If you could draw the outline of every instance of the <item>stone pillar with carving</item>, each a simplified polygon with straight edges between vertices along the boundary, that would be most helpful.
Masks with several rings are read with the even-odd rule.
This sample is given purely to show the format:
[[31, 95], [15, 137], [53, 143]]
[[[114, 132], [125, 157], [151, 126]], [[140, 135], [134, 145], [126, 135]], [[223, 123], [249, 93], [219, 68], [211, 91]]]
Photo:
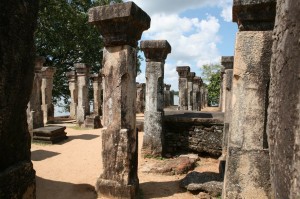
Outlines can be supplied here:
[[102, 172], [96, 184], [96, 190], [99, 196], [114, 198], [137, 198], [136, 194], [139, 188], [139, 182], [137, 173], [138, 159], [138, 140], [136, 126], [136, 74], [137, 52], [137, 42], [141, 37], [142, 33], [150, 27], [150, 18], [145, 12], [132, 2], [120, 3], [111, 5], [95, 7], [89, 10], [89, 22], [97, 27], [103, 37], [104, 46], [103, 55], [103, 68], [102, 70], [104, 81], [103, 115], [104, 127], [102, 131]]
[[170, 100], [170, 91], [171, 85], [169, 84], [165, 84], [164, 87], [165, 88], [164, 93], [164, 107], [169, 107], [171, 105]]
[[164, 104], [164, 68], [165, 60], [167, 56], [171, 51], [171, 47], [167, 40], [147, 40], [141, 42], [141, 49], [144, 53], [146, 58], [146, 108], [145, 112], [144, 133], [144, 137], [143, 142], [142, 151], [144, 155], [159, 156], [163, 156], [163, 122], [164, 110], [163, 112]]
[[44, 124], [50, 123], [53, 122], [54, 118], [54, 106], [52, 102], [52, 98], [53, 82], [53, 78], [55, 71], [56, 73], [56, 68], [52, 67], [43, 67], [42, 70], [42, 83], [41, 88], [42, 100], [42, 104], [43, 118]]
[[223, 198], [258, 198], [262, 199], [267, 198], [271, 198], [270, 193], [270, 161], [267, 136], [266, 128], [267, 118], [268, 92], [270, 77], [270, 66], [272, 51], [272, 33], [274, 25], [276, 10], [276, 0], [257, 0], [253, 1], [243, 0], [234, 0], [233, 7], [233, 21], [237, 22], [239, 30], [236, 36], [235, 49], [232, 90], [232, 117], [229, 132], [223, 193]]
[[41, 100], [41, 91], [42, 77], [41, 70], [45, 61], [45, 57], [36, 57], [35, 62], [35, 66], [33, 83], [32, 90], [29, 103], [28, 102], [27, 113], [27, 118], [28, 128], [31, 135], [32, 137], [32, 130], [36, 128], [42, 127], [44, 126], [43, 119], [43, 112], [41, 108], [42, 101]]
[[102, 79], [101, 75], [96, 74], [92, 74], [91, 76], [93, 88], [93, 95], [94, 99], [93, 108], [93, 113], [96, 117], [98, 114], [98, 116], [102, 115], [101, 112], [102, 112], [101, 109], [101, 90], [102, 84], [101, 86]]
[[201, 78], [196, 76], [193, 79], [193, 106], [192, 110], [194, 111], [198, 111], [202, 110], [200, 108], [200, 90]]
[[179, 87], [178, 85], [179, 91], [179, 110], [188, 110], [188, 82], [187, 77], [190, 72], [190, 67], [188, 66], [178, 66], [176, 69], [177, 73], [178, 71], [179, 79]]
[[76, 119], [77, 117], [76, 112], [78, 100], [78, 96], [77, 81], [77, 76], [75, 71], [69, 71], [71, 72], [67, 72], [66, 75], [68, 79], [69, 85], [70, 95], [71, 99], [70, 106], [70, 118], [72, 119]]
[[188, 92], [187, 96], [188, 94], [187, 98], [188, 96], [188, 110], [192, 111], [193, 109], [193, 79], [195, 76], [195, 72], [190, 72], [187, 77], [188, 85], [187, 94]]

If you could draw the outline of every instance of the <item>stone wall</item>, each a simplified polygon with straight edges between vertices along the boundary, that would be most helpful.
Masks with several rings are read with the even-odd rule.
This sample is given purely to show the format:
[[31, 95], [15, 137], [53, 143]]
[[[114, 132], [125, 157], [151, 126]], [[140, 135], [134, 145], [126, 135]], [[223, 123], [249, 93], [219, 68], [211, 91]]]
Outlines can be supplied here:
[[221, 155], [222, 151], [222, 147], [223, 127], [224, 127], [223, 120], [223, 114], [216, 118], [212, 114], [208, 113], [185, 113], [183, 114], [169, 115], [165, 116], [164, 121], [164, 130], [165, 128], [164, 138], [165, 144], [163, 148], [165, 154], [172, 154], [191, 152], [217, 157]]

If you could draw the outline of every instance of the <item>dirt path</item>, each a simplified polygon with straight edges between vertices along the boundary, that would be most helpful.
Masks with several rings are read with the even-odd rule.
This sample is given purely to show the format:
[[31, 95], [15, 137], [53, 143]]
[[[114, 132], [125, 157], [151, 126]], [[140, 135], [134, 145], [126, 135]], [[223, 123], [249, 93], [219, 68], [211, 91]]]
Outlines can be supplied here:
[[[52, 145], [32, 144], [32, 159], [37, 177], [37, 199], [95, 199], [97, 197], [94, 191], [94, 185], [101, 172], [101, 132], [99, 129], [95, 130], [78, 130], [68, 127], [66, 130], [68, 136], [68, 140], [62, 144]], [[149, 174], [139, 172], [139, 176], [141, 193], [141, 198], [147, 199], [150, 198], [165, 198], [192, 199], [197, 197], [179, 188], [178, 183], [185, 175], [179, 176], [168, 176]], [[199, 162], [201, 166], [195, 169], [199, 171], [210, 171], [217, 172], [217, 160], [211, 159], [203, 159]], [[153, 160], [145, 159], [139, 156], [139, 165]], [[142, 143], [142, 131], [139, 134], [139, 143]]]

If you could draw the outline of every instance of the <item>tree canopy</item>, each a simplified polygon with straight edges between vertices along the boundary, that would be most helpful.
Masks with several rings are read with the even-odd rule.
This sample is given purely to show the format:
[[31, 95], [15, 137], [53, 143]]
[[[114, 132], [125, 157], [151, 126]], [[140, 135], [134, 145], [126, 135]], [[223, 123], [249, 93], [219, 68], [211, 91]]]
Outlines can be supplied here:
[[[57, 103], [61, 97], [65, 99], [65, 103], [69, 97], [68, 81], [65, 73], [71, 70], [74, 63], [78, 62], [85, 63], [91, 66], [91, 71], [98, 73], [99, 69], [101, 68], [103, 43], [100, 35], [96, 28], [88, 23], [88, 9], [95, 6], [109, 4], [112, 0], [41, 0], [40, 4], [38, 20], [38, 26], [35, 35], [35, 41], [37, 54], [46, 58], [46, 63], [44, 65], [56, 67], [56, 72], [54, 76], [54, 82], [53, 93], [54, 103]], [[114, 0], [115, 3], [122, 2], [122, 0]]]

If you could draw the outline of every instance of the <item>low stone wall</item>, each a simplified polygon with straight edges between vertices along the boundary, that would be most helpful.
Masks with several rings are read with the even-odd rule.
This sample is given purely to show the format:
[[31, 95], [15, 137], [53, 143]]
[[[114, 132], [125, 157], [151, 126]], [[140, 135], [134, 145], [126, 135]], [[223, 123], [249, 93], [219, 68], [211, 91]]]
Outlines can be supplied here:
[[223, 124], [223, 114], [218, 112], [216, 116], [211, 113], [183, 113], [181, 114], [174, 114], [166, 115], [164, 119], [164, 154], [174, 154], [190, 152], [217, 157], [221, 155], [222, 151], [222, 142], [224, 123]]

